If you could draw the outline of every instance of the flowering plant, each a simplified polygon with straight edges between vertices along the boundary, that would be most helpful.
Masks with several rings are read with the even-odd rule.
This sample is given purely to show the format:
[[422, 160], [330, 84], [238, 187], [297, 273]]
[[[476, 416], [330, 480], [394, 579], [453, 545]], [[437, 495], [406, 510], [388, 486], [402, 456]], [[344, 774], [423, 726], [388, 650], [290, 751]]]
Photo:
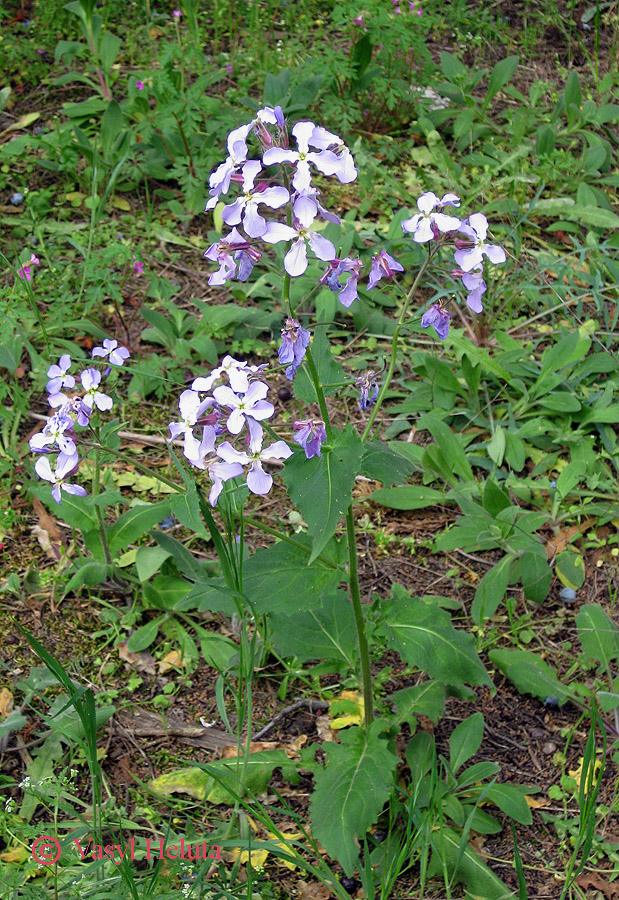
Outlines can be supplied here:
[[[290, 130], [280, 107], [263, 107], [252, 120], [229, 132], [226, 158], [210, 176], [207, 211], [214, 210], [228, 230], [203, 255], [216, 266], [208, 280], [213, 287], [249, 279], [256, 264], [279, 269], [272, 250], [282, 243], [282, 331], [277, 360], [303, 408], [303, 416], [287, 427], [269, 397], [274, 364], [256, 366], [227, 354], [214, 369], [197, 376], [178, 398], [178, 410], [169, 426], [169, 449], [183, 480], [182, 487], [162, 478], [174, 493], [168, 507], [193, 532], [211, 537], [219, 562], [218, 577], [208, 577], [184, 546], [167, 534], [152, 532], [156, 540], [177, 563], [181, 607], [231, 611], [260, 623], [264, 642], [305, 661], [320, 656], [356, 668], [364, 699], [359, 723], [342, 737], [347, 753], [329, 752], [329, 764], [316, 772], [316, 791], [312, 805], [313, 833], [351, 875], [358, 862], [358, 840], [380, 812], [391, 788], [389, 777], [377, 789], [374, 768], [366, 770], [359, 761], [367, 757], [380, 760], [385, 773], [395, 775], [396, 759], [389, 742], [389, 714], [376, 718], [366, 614], [360, 591], [353, 493], [358, 476], [389, 486], [404, 482], [413, 467], [409, 458], [378, 438], [378, 419], [397, 365], [402, 329], [408, 325], [420, 283], [430, 264], [454, 250], [452, 276], [460, 280], [469, 310], [481, 313], [486, 267], [505, 262], [505, 251], [488, 240], [488, 222], [481, 212], [459, 217], [460, 198], [452, 191], [440, 198], [428, 191], [417, 200], [417, 212], [402, 221], [403, 240], [426, 248], [424, 260], [412, 281], [388, 248], [375, 248], [370, 261], [343, 254], [323, 231], [339, 226], [339, 217], [322, 204], [325, 177], [348, 185], [358, 176], [352, 153], [339, 136], [310, 121], [298, 121]], [[87, 491], [71, 480], [79, 462], [78, 445], [84, 432], [98, 443], [101, 436], [101, 415], [112, 408], [113, 398], [103, 390], [105, 377], [128, 360], [127, 349], [108, 339], [93, 351], [93, 364], [75, 377], [68, 354], [48, 369], [49, 404], [55, 410], [30, 447], [40, 455], [34, 470], [53, 485], [52, 498], [60, 503], [64, 493], [83, 496]], [[433, 689], [440, 707], [448, 688], [465, 691], [465, 685], [490, 683], [475, 652], [473, 637], [454, 630], [448, 614], [395, 585], [372, 628], [408, 664], [424, 669], [437, 685]], [[312, 321], [311, 296], [321, 286], [336, 294], [343, 312], [358, 302], [361, 282], [369, 292], [390, 285], [400, 291], [396, 278], [410, 281], [393, 332], [389, 363], [348, 380], [331, 353], [325, 323]], [[281, 472], [289, 497], [304, 521], [305, 533], [294, 536], [246, 513], [249, 494], [263, 497], [273, 489], [275, 472]], [[371, 803], [334, 824], [326, 797], [340, 794], [343, 786], [348, 793], [371, 790]], [[445, 297], [422, 312], [420, 323], [445, 341], [449, 335], [450, 315]], [[358, 391], [358, 422], [342, 424], [331, 401], [338, 389]], [[248, 556], [243, 535], [249, 525], [277, 538], [277, 542]], [[174, 450], [176, 446], [197, 477], [192, 479]], [[296, 289], [296, 280], [311, 287], [305, 298]], [[312, 256], [325, 270], [314, 280]], [[97, 505], [101, 535], [105, 541], [105, 524]], [[202, 480], [207, 479], [208, 499], [202, 492]], [[132, 525], [142, 513], [127, 514]], [[58, 454], [53, 468], [48, 454]]]

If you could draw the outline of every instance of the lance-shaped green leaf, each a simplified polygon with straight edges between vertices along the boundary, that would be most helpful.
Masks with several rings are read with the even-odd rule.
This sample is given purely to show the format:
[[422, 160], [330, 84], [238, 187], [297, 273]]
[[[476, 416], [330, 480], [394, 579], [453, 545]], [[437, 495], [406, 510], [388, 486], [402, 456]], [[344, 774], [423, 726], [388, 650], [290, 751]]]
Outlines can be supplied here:
[[453, 881], [465, 883], [468, 889], [467, 896], [474, 900], [512, 900], [514, 894], [482, 861], [455, 830], [448, 827], [443, 827], [432, 832], [431, 839], [433, 852], [428, 871], [428, 876], [442, 878], [446, 869]]
[[350, 502], [356, 475], [360, 472], [364, 446], [353, 427], [349, 425], [343, 430], [334, 429], [330, 449], [323, 448], [323, 456], [308, 460], [302, 451], [296, 452], [285, 464], [284, 477], [291, 499], [301, 512], [308, 526], [308, 533], [314, 539], [309, 563], [313, 562], [334, 534], [339, 521], [345, 514]]
[[385, 485], [402, 484], [415, 467], [414, 461], [398, 452], [381, 441], [366, 442], [362, 463], [362, 474]]
[[599, 604], [588, 604], [581, 607], [576, 620], [579, 637], [586, 655], [602, 664], [606, 671], [610, 673], [612, 661], [619, 659], [619, 628], [607, 615]]
[[485, 668], [475, 650], [475, 641], [472, 635], [454, 628], [448, 612], [411, 595], [399, 584], [392, 587], [392, 601], [387, 611], [385, 622], [378, 629], [386, 634], [391, 648], [395, 649], [406, 662], [421, 669], [438, 681], [456, 686], [464, 684], [491, 684]]
[[506, 556], [488, 571], [484, 576], [478, 586], [471, 610], [471, 615], [475, 623], [479, 624], [494, 614], [505, 595], [509, 581], [510, 567], [512, 560], [511, 556]]
[[112, 555], [116, 555], [120, 550], [124, 549], [152, 528], [168, 515], [170, 507], [168, 499], [152, 504], [134, 506], [118, 518], [114, 525], [108, 529], [108, 545]]
[[294, 539], [299, 546], [283, 542], [259, 550], [246, 561], [243, 571], [243, 592], [258, 613], [280, 613], [291, 615], [319, 607], [326, 597], [332, 597], [345, 574], [334, 565], [318, 559], [309, 565], [311, 542], [307, 537], [301, 535]]
[[310, 811], [313, 833], [331, 857], [338, 861], [348, 877], [352, 875], [359, 862], [359, 841], [376, 820], [389, 796], [393, 781], [393, 775], [397, 762], [396, 756], [389, 750], [386, 739], [380, 736], [385, 724], [375, 721], [369, 730], [353, 727], [341, 731], [341, 744], [331, 743], [324, 744], [328, 763], [324, 769], [315, 771], [315, 789], [312, 797]]

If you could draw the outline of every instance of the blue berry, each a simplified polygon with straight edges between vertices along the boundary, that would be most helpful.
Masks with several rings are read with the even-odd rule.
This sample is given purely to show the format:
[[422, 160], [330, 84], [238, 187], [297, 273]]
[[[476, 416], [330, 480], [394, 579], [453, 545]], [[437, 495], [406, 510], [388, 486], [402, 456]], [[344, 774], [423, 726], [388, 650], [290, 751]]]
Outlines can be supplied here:
[[15, 206], [18, 206], [22, 204], [24, 200], [24, 195], [16, 191], [10, 198], [10, 203]]

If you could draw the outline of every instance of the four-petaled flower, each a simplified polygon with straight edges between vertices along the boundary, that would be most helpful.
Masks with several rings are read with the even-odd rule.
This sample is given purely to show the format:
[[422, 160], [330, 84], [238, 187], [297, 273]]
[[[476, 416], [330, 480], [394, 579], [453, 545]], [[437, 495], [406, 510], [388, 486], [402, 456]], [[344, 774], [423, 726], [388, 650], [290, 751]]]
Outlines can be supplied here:
[[425, 328], [431, 325], [440, 339], [444, 340], [448, 336], [450, 319], [449, 313], [443, 309], [436, 305], [432, 305], [423, 315], [421, 321], [421, 326]]
[[86, 392], [81, 401], [92, 415], [94, 405], [101, 411], [105, 411], [110, 410], [113, 406], [113, 399], [109, 396], [97, 389], [101, 381], [101, 374], [97, 369], [91, 368], [83, 371], [81, 375], [81, 382]]
[[269, 492], [273, 483], [272, 476], [263, 470], [263, 461], [270, 459], [288, 459], [293, 453], [292, 449], [282, 440], [276, 442], [263, 449], [263, 429], [256, 423], [250, 423], [249, 445], [247, 452], [236, 451], [228, 441], [221, 444], [216, 454], [228, 464], [238, 463], [243, 466], [250, 465], [250, 469], [247, 475], [247, 486], [252, 493], [263, 495]]
[[242, 171], [243, 185], [243, 194], [223, 209], [222, 219], [229, 226], [239, 225], [243, 218], [243, 226], [247, 234], [253, 238], [261, 237], [266, 230], [267, 226], [266, 220], [258, 213], [258, 204], [264, 204], [273, 209], [281, 208], [289, 199], [289, 194], [286, 188], [279, 186], [267, 187], [260, 185], [254, 190], [254, 180], [263, 167], [259, 161], [251, 160], [243, 165]]
[[31, 281], [32, 277], [32, 268], [40, 265], [39, 260], [33, 252], [29, 262], [18, 269], [17, 273], [18, 277], [29, 282]]
[[324, 261], [329, 261], [335, 258], [336, 254], [335, 248], [332, 242], [316, 232], [309, 230], [313, 221], [309, 207], [304, 207], [300, 211], [295, 210], [296, 217], [293, 222], [293, 227], [280, 223], [269, 223], [265, 232], [261, 237], [265, 242], [274, 244], [279, 242], [292, 240], [292, 244], [284, 259], [284, 266], [289, 275], [296, 277], [302, 275], [306, 270], [308, 265], [307, 252], [307, 243], [318, 258]]
[[395, 273], [404, 271], [403, 266], [382, 249], [379, 254], [372, 256], [372, 266], [368, 282], [368, 289], [372, 289], [384, 277], [392, 277]]
[[103, 339], [103, 347], [96, 347], [92, 349], [92, 358], [109, 356], [109, 364], [121, 367], [130, 356], [128, 349], [123, 346], [119, 346], [117, 340]]
[[310, 162], [324, 175], [334, 175], [341, 169], [342, 163], [338, 156], [331, 151], [325, 149], [315, 153], [309, 149], [313, 132], [316, 128], [314, 123], [308, 121], [298, 122], [291, 131], [297, 141], [298, 151], [280, 148], [270, 148], [262, 155], [265, 166], [284, 162], [297, 165], [292, 181], [295, 191], [307, 191], [311, 185]]
[[293, 429], [297, 432], [294, 436], [294, 441], [304, 449], [307, 459], [311, 459], [315, 456], [321, 457], [321, 445], [326, 439], [326, 432], [324, 424], [322, 420], [293, 421]]
[[242, 475], [244, 471], [243, 466], [239, 463], [214, 462], [208, 468], [208, 473], [212, 482], [212, 486], [209, 495], [209, 502], [213, 507], [216, 506], [218, 498], [223, 488], [224, 482], [232, 478]]
[[309, 331], [303, 328], [298, 320], [291, 318], [287, 318], [284, 327], [281, 332], [282, 342], [278, 352], [279, 364], [288, 366], [285, 372], [286, 376], [289, 380], [293, 380], [297, 370], [301, 364], [305, 356], [306, 350], [309, 345], [311, 336]]
[[423, 243], [439, 236], [439, 233], [445, 233], [459, 229], [461, 224], [458, 218], [444, 214], [440, 211], [444, 205], [456, 205], [460, 202], [455, 194], [446, 194], [441, 200], [432, 192], [425, 192], [417, 201], [417, 206], [420, 212], [409, 219], [402, 221], [403, 232], [413, 234], [413, 240], [418, 243]]
[[69, 354], [63, 354], [60, 358], [58, 365], [53, 365], [48, 369], [47, 374], [50, 379], [46, 386], [46, 390], [50, 395], [55, 396], [65, 388], [72, 389], [75, 385], [75, 378], [71, 375], [67, 373], [71, 365], [71, 358]]
[[500, 264], [506, 261], [505, 251], [500, 246], [484, 243], [488, 230], [488, 223], [484, 214], [476, 213], [468, 217], [458, 229], [460, 233], [465, 235], [473, 241], [474, 245], [471, 249], [462, 248], [455, 251], [454, 257], [457, 265], [465, 272], [469, 272], [483, 261], [484, 254], [493, 264]]
[[83, 487], [65, 482], [66, 478], [78, 464], [79, 460], [77, 453], [70, 454], [60, 453], [56, 461], [56, 466], [55, 471], [52, 471], [49, 458], [45, 456], [38, 459], [35, 464], [35, 471], [39, 477], [53, 483], [52, 496], [57, 503], [61, 505], [61, 489], [70, 494], [81, 496], [87, 496], [87, 492]]
[[217, 387], [213, 392], [213, 396], [218, 405], [227, 407], [232, 410], [226, 422], [226, 427], [231, 434], [236, 435], [240, 433], [246, 421], [257, 420], [263, 420], [270, 417], [274, 411], [273, 405], [264, 399], [268, 392], [268, 386], [262, 382], [252, 382], [244, 395], [238, 395], [228, 386]]
[[65, 432], [73, 430], [74, 423], [72, 418], [61, 410], [48, 419], [42, 431], [34, 435], [29, 442], [30, 447], [33, 452], [49, 452], [54, 445], [58, 446], [59, 450], [66, 455], [75, 455], [77, 452], [75, 442]]

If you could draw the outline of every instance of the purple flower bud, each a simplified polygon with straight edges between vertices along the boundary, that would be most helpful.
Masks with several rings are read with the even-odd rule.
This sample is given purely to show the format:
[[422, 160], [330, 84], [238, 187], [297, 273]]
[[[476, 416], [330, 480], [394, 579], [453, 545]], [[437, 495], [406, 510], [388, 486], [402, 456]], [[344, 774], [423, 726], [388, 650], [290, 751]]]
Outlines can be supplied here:
[[360, 393], [359, 406], [361, 411], [365, 411], [374, 403], [378, 396], [379, 390], [378, 383], [376, 379], [376, 374], [373, 370], [369, 370], [355, 381], [356, 385], [360, 388]]
[[298, 320], [287, 317], [284, 328], [281, 333], [282, 339], [278, 354], [280, 364], [288, 366], [285, 373], [288, 380], [293, 380], [297, 370], [301, 364], [305, 356], [306, 350], [309, 345], [311, 336], [309, 331], [303, 328]]
[[326, 439], [326, 433], [324, 424], [322, 420], [308, 420], [306, 421], [297, 421], [293, 423], [293, 429], [298, 432], [294, 436], [294, 441], [305, 450], [306, 458], [310, 459], [316, 456], [321, 456], [320, 446]]

